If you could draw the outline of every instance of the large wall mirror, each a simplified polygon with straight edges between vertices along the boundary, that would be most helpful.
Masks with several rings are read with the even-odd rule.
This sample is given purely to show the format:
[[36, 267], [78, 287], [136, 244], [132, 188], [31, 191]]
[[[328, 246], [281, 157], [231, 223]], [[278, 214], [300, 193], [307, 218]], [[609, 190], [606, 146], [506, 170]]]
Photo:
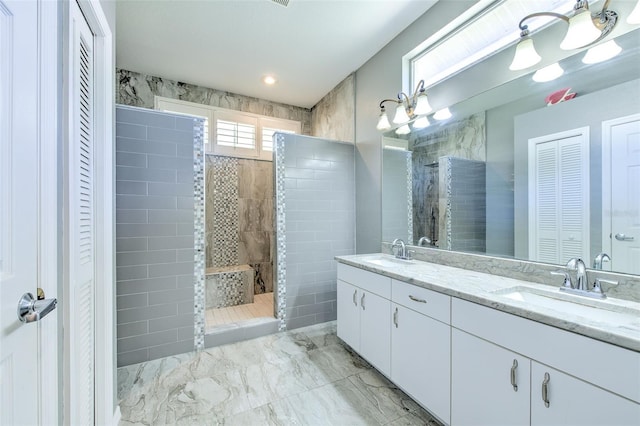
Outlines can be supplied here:
[[[640, 275], [640, 30], [635, 29], [615, 38], [623, 50], [619, 55], [605, 62], [588, 65], [582, 63], [583, 51], [561, 60], [564, 76], [550, 82], [536, 84], [528, 74], [449, 107], [455, 116], [446, 121], [432, 123], [429, 127], [402, 136], [390, 131], [382, 136], [382, 228], [383, 242], [401, 238], [411, 244], [563, 265], [572, 257], [581, 257], [591, 267]], [[574, 98], [559, 102], [563, 95], [576, 94]], [[553, 92], [559, 92], [553, 99], [544, 101]]]

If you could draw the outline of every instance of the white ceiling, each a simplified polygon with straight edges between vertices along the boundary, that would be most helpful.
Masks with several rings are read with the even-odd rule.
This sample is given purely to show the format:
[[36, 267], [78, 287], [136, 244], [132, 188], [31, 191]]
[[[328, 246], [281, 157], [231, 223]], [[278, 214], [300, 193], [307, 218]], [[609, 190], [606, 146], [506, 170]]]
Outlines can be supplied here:
[[[284, 7], [269, 0], [202, 0], [198, 1], [136, 0], [117, 0], [116, 67], [165, 78], [302, 107], [310, 108], [347, 76], [361, 66], [397, 35], [432, 6], [438, 0], [292, 0]], [[261, 80], [265, 74], [274, 74], [279, 81], [273, 86], [265, 86]]]

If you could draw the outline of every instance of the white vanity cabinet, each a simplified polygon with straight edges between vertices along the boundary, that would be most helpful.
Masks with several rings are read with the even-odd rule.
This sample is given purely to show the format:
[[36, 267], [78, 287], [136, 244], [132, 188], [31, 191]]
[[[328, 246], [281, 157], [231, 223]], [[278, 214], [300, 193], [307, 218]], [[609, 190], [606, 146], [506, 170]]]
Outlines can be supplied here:
[[450, 347], [451, 329], [449, 324], [450, 316], [450, 297], [445, 295], [399, 281], [392, 280], [391, 370], [391, 380], [417, 401], [446, 423], [450, 423]]
[[[640, 405], [557, 370], [536, 362], [532, 362], [531, 413], [531, 426], [561, 425], [574, 425], [589, 426], [614, 425], [618, 426], [629, 425], [640, 425]], [[594, 368], [598, 368], [597, 364], [606, 360], [595, 360]]]
[[493, 426], [498, 425], [529, 425], [530, 385], [530, 360], [522, 356], [472, 335], [454, 328], [452, 332], [452, 345], [451, 378], [452, 398], [451, 425]]
[[391, 279], [380, 275], [338, 263], [337, 304], [337, 332], [338, 336], [381, 372], [387, 376], [390, 376], [390, 337], [391, 323], [389, 319], [390, 313], [390, 307]]

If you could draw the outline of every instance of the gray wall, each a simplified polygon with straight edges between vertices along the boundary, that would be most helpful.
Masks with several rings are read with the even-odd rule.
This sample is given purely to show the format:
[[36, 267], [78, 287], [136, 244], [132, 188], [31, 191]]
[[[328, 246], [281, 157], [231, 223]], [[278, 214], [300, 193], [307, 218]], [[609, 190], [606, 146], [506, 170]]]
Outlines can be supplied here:
[[528, 259], [528, 139], [586, 126], [590, 127], [590, 166], [591, 260], [601, 251], [602, 207], [601, 155], [602, 121], [637, 113], [640, 107], [640, 80], [636, 79], [601, 91], [582, 96], [578, 95], [575, 99], [552, 106], [539, 109], [515, 118], [515, 140], [514, 165], [515, 177], [514, 192], [515, 222], [515, 257], [523, 259]]
[[[476, 2], [463, 0], [449, 1], [444, 0], [437, 3], [426, 13], [418, 19], [356, 71], [356, 182], [357, 186], [356, 201], [356, 214], [358, 219], [356, 225], [357, 253], [380, 252], [381, 232], [381, 135], [376, 128], [379, 111], [379, 103], [382, 99], [393, 98], [402, 88], [402, 57], [415, 47], [465, 11]], [[449, 105], [430, 95], [430, 102], [434, 108]]]
[[194, 119], [186, 117], [137, 108], [118, 106], [116, 110], [116, 255], [117, 277], [117, 363], [121, 366], [194, 350]]
[[284, 135], [285, 222], [286, 254], [286, 306], [287, 328], [292, 329], [336, 319], [336, 286], [337, 280], [335, 256], [353, 254], [355, 250], [355, 218], [354, 145], [296, 135]]

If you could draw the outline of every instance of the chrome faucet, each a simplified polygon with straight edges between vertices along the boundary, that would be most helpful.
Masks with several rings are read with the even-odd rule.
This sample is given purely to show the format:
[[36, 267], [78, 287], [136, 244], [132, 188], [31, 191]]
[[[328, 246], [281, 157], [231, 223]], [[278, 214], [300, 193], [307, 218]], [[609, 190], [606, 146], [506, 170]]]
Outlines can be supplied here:
[[586, 273], [586, 266], [584, 262], [581, 258], [571, 258], [567, 264], [567, 268], [576, 270], [576, 283], [574, 287], [575, 289], [584, 291], [588, 291], [588, 283]]
[[427, 243], [424, 245], [431, 245], [432, 243], [432, 241], [428, 238], [425, 235], [418, 240], [418, 246], [423, 246], [423, 243]]
[[[395, 255], [396, 258], [403, 259], [409, 259], [408, 254], [406, 247], [406, 246], [403, 240], [399, 238], [396, 238], [392, 243], [392, 251], [394, 251]], [[399, 247], [399, 250], [395, 251], [396, 247]]]
[[595, 269], [602, 270], [603, 263], [611, 261], [611, 257], [607, 254], [603, 252], [597, 255], [594, 260], [593, 264], [593, 268]]

